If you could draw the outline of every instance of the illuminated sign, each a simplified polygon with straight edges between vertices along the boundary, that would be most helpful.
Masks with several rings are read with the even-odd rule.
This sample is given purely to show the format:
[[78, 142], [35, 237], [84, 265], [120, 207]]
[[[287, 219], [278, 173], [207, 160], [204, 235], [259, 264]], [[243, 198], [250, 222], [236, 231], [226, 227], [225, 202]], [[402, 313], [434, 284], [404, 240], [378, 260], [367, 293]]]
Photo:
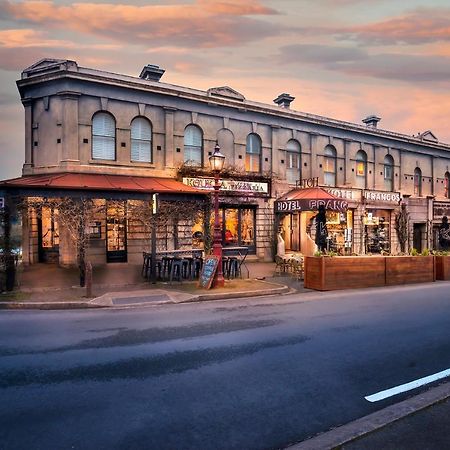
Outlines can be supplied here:
[[[220, 191], [231, 192], [237, 192], [259, 194], [269, 194], [269, 183], [265, 182], [257, 182], [241, 180], [234, 180], [222, 179], [219, 181], [220, 185]], [[210, 190], [214, 190], [214, 178], [183, 178], [183, 184], [199, 189]]]
[[275, 212], [287, 212], [310, 211], [315, 211], [319, 209], [319, 206], [324, 206], [326, 210], [337, 211], [344, 211], [348, 209], [348, 204], [345, 200], [335, 199], [299, 199], [295, 200], [279, 200], [275, 202]]
[[361, 190], [355, 189], [350, 189], [330, 187], [324, 187], [323, 189], [327, 191], [329, 193], [336, 197], [350, 201], [360, 201], [361, 199]]
[[401, 196], [399, 192], [392, 192], [364, 190], [363, 195], [365, 200], [369, 202], [395, 203], [399, 204], [401, 200]]

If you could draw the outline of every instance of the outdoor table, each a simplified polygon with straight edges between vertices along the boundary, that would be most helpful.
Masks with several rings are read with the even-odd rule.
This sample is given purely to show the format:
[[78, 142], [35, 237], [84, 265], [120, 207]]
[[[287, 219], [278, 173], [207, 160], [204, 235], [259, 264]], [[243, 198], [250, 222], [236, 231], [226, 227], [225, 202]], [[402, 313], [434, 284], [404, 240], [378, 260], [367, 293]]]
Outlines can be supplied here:
[[222, 249], [223, 253], [226, 257], [226, 253], [232, 253], [238, 257], [239, 269], [241, 273], [241, 277], [242, 275], [242, 266], [244, 266], [247, 272], [247, 278], [249, 278], [249, 270], [245, 262], [245, 260], [248, 254], [248, 247], [242, 246], [238, 246], [232, 247], [224, 246]]

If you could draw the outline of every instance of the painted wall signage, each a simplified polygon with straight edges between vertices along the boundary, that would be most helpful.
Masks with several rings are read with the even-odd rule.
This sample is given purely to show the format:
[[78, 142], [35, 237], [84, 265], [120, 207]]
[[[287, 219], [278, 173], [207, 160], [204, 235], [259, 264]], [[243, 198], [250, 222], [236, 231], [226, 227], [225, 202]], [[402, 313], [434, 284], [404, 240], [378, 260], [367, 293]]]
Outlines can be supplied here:
[[314, 199], [300, 199], [296, 200], [279, 200], [275, 202], [275, 212], [287, 212], [314, 211], [318, 210], [319, 206], [322, 205], [324, 206], [326, 210], [337, 211], [345, 211], [348, 209], [348, 205], [347, 201], [343, 200], [335, 199], [322, 200]]
[[350, 189], [330, 187], [324, 187], [323, 189], [325, 190], [336, 197], [350, 201], [355, 201], [353, 202], [361, 201], [362, 196], [361, 194], [361, 190], [357, 189]]
[[368, 202], [383, 203], [394, 203], [399, 204], [401, 200], [401, 196], [399, 192], [379, 191], [364, 190], [363, 195], [364, 199]]
[[304, 188], [319, 187], [319, 180], [318, 176], [313, 178], [301, 179], [296, 181], [296, 187], [300, 188]]
[[[220, 182], [220, 191], [231, 192], [238, 192], [258, 194], [269, 194], [269, 183], [265, 182], [257, 182], [242, 180], [234, 180], [222, 179]], [[214, 191], [214, 178], [195, 178], [187, 177], [183, 179], [183, 184], [199, 189], [209, 190]]]
[[443, 216], [448, 216], [446, 217], [450, 218], [450, 202], [444, 202], [434, 201], [433, 204], [433, 219], [436, 220], [441, 220]]

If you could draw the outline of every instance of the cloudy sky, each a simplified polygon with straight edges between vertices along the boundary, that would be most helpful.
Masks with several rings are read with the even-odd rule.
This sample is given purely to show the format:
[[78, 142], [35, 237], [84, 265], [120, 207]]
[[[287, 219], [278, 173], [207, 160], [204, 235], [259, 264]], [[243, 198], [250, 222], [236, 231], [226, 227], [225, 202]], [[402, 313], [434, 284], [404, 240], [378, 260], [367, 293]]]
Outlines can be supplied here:
[[19, 176], [24, 156], [23, 110], [15, 84], [23, 69], [45, 57], [74, 59], [82, 66], [137, 76], [146, 63], [156, 64], [166, 69], [163, 81], [204, 90], [216, 86], [229, 85], [249, 99], [269, 103], [281, 92], [287, 92], [296, 97], [292, 109], [358, 123], [369, 114], [377, 114], [383, 119], [378, 127], [411, 135], [429, 129], [443, 142], [450, 142], [450, 0], [245, 0], [193, 0], [69, 1], [28, 1], [0, 0], [0, 179]]

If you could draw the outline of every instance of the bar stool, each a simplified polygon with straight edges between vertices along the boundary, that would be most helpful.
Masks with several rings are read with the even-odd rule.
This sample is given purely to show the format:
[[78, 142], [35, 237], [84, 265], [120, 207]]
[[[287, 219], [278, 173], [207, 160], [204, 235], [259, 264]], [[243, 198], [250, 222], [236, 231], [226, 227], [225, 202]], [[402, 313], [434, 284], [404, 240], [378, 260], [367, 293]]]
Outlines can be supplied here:
[[237, 257], [232, 256], [228, 258], [227, 271], [227, 275], [228, 279], [233, 278], [235, 278], [240, 275], [240, 268], [239, 261]]
[[189, 256], [187, 256], [182, 258], [183, 266], [182, 265], [183, 271], [183, 278], [188, 279], [192, 279], [193, 265], [193, 257]]
[[196, 279], [199, 278], [203, 265], [203, 259], [201, 256], [197, 256], [193, 258], [192, 277]]
[[148, 273], [150, 266], [150, 253], [144, 252], [143, 253], [143, 264], [141, 272], [141, 277], [142, 275], [145, 279], [146, 278], [148, 277]]
[[170, 282], [172, 282], [175, 277], [176, 277], [178, 281], [182, 282], [183, 266], [183, 260], [179, 258], [173, 258], [171, 262], [169, 281]]
[[161, 265], [162, 265], [161, 269], [160, 276], [162, 280], [168, 280], [170, 277], [173, 259], [173, 257], [169, 256], [163, 256], [161, 260]]

